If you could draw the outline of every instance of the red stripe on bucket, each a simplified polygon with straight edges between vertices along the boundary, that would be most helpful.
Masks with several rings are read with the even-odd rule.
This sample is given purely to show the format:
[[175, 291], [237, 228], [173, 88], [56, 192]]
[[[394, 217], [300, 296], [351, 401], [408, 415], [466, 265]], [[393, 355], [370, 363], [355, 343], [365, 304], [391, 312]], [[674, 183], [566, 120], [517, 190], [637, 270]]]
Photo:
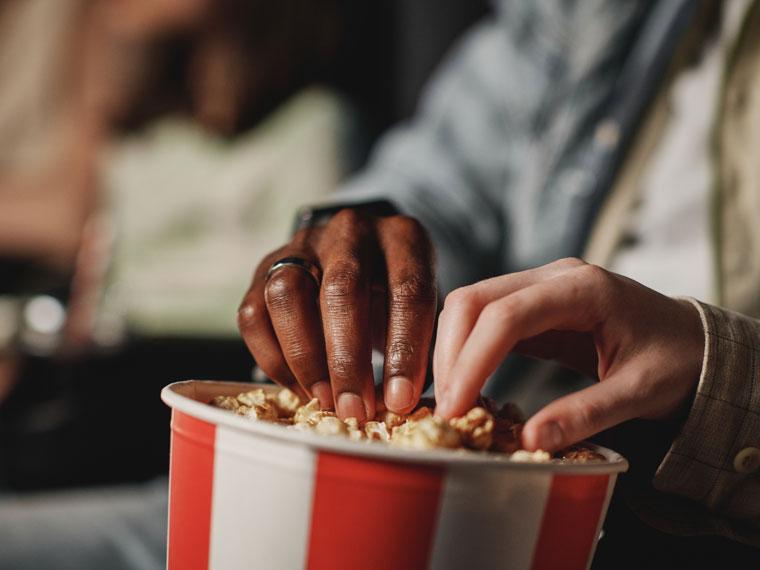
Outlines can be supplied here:
[[600, 519], [606, 498], [609, 479], [608, 475], [558, 475], [553, 478], [533, 558], [532, 570], [565, 569], [584, 569], [588, 566], [589, 558], [595, 541]]
[[168, 570], [193, 570], [208, 569], [210, 534], [215, 431], [215, 426], [174, 410], [172, 417], [172, 428], [170, 464], [168, 552], [167, 565]]
[[444, 472], [443, 468], [364, 459], [328, 453], [320, 453], [317, 460], [308, 557], [308, 568], [312, 570], [343, 568], [361, 568], [365, 570], [396, 570], [424, 568], [428, 566], [438, 513]]

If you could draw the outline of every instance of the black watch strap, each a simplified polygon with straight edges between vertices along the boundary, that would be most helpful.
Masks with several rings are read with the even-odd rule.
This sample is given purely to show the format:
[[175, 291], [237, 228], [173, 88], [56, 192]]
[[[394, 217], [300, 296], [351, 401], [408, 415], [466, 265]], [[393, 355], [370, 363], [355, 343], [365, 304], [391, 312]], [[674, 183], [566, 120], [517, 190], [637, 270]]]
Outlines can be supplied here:
[[375, 200], [364, 202], [332, 204], [327, 206], [317, 207], [306, 206], [299, 209], [294, 224], [293, 233], [306, 228], [318, 227], [324, 225], [336, 214], [340, 211], [347, 208], [357, 209], [369, 215], [380, 217], [386, 217], [400, 214], [398, 210], [389, 200]]

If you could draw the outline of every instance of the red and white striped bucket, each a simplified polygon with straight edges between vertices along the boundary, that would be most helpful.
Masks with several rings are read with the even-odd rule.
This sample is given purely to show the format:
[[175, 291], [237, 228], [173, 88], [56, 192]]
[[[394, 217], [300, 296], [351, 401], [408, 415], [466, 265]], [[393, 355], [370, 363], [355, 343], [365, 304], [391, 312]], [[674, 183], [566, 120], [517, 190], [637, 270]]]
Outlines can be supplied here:
[[517, 463], [491, 455], [440, 450], [420, 452], [285, 429], [281, 426], [251, 421], [205, 404], [217, 395], [234, 395], [251, 389], [251, 384], [203, 381], [174, 382], [162, 391], [162, 400], [173, 408], [169, 505], [168, 570], [223, 569], [344, 569], [389, 570], [435, 568], [585, 569], [589, 567], [618, 472], [627, 470], [627, 460], [608, 449], [596, 448], [608, 458], [607, 463], [572, 464]]

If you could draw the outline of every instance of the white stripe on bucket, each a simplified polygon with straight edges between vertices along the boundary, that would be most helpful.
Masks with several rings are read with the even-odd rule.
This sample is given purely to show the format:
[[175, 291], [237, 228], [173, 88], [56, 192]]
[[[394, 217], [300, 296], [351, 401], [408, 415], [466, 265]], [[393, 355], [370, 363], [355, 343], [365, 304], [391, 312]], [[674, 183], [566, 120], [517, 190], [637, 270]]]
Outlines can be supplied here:
[[[510, 568], [529, 568], [540, 529], [545, 504], [549, 493], [552, 475], [515, 471], [505, 477], [504, 471], [451, 467], [445, 480], [431, 562], [431, 568], [501, 568], [508, 560]], [[469, 521], [466, 526], [462, 524], [463, 519]]]
[[[209, 568], [213, 570], [248, 570], [252, 568], [283, 569], [304, 567], [308, 543], [316, 453], [303, 446], [288, 446], [276, 441], [253, 437], [249, 434], [218, 425], [216, 435]], [[288, 536], [282, 536], [285, 528]]]

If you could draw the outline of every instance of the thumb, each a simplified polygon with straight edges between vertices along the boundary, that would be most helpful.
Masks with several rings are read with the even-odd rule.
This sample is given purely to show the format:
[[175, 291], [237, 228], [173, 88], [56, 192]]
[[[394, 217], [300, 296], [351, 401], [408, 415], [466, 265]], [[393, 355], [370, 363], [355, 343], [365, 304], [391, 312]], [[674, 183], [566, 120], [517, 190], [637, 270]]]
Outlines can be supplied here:
[[529, 419], [522, 432], [523, 445], [529, 450], [541, 449], [546, 451], [553, 452], [597, 433], [639, 415], [635, 397], [635, 392], [630, 383], [624, 379], [612, 376], [592, 386], [556, 400], [545, 407]]

